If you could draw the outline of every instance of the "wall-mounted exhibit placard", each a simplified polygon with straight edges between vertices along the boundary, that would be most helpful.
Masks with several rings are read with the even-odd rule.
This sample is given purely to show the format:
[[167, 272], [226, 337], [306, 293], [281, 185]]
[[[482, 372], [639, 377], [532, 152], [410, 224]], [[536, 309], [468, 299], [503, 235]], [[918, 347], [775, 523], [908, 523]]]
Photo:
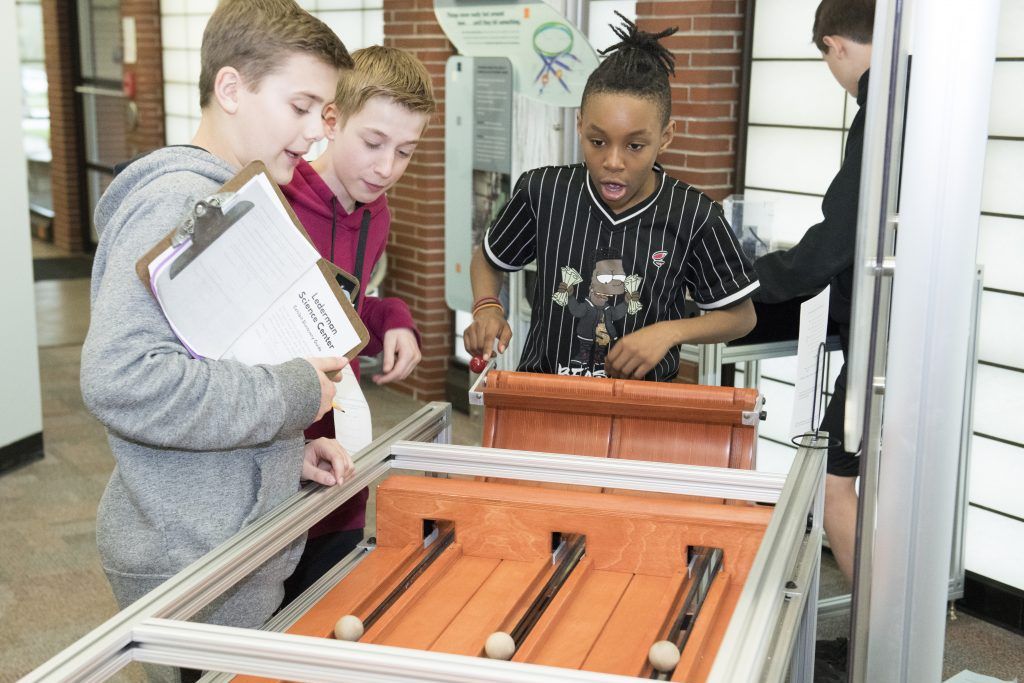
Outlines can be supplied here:
[[584, 35], [553, 8], [542, 2], [491, 2], [487, 0], [435, 0], [435, 14], [444, 32], [463, 56], [500, 56], [510, 59], [516, 74], [516, 91], [547, 104], [569, 107], [579, 106], [583, 89], [588, 77], [598, 64], [598, 57]]

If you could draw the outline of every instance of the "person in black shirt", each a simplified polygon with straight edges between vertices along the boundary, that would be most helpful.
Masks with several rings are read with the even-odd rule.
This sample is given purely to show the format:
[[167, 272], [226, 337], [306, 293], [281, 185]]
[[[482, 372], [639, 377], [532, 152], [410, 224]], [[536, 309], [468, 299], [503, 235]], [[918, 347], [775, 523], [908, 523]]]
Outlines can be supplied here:
[[[831, 284], [829, 316], [837, 325], [844, 358], [848, 350], [860, 178], [874, 13], [874, 0], [823, 0], [816, 11], [813, 37], [833, 75], [842, 87], [857, 99], [859, 109], [850, 126], [841, 167], [822, 200], [823, 221], [809, 228], [797, 244], [788, 250], [771, 252], [753, 263], [762, 287], [754, 296], [756, 301], [772, 304], [813, 295]], [[821, 424], [832, 440], [828, 455], [824, 525], [837, 564], [848, 580], [852, 580], [857, 498], [854, 484], [859, 472], [859, 458], [855, 452], [847, 451], [842, 443], [846, 379], [845, 363], [837, 378], [835, 388]]]
[[[586, 162], [569, 166], [540, 168], [525, 172], [472, 258], [471, 273], [474, 296], [474, 321], [463, 334], [468, 353], [485, 358], [505, 350], [512, 334], [498, 299], [503, 273], [518, 270], [534, 260], [537, 264], [537, 285], [532, 300], [532, 318], [518, 369], [532, 372], [670, 380], [678, 374], [679, 344], [728, 341], [747, 333], [756, 322], [749, 296], [759, 287], [751, 264], [746, 260], [718, 205], [694, 187], [668, 176], [654, 161], [674, 137], [669, 79], [675, 67], [672, 55], [658, 41], [677, 29], [649, 35], [624, 18], [622, 27], [612, 27], [622, 42], [605, 51], [613, 53], [587, 79], [577, 123]], [[686, 292], [706, 314], [684, 319]]]

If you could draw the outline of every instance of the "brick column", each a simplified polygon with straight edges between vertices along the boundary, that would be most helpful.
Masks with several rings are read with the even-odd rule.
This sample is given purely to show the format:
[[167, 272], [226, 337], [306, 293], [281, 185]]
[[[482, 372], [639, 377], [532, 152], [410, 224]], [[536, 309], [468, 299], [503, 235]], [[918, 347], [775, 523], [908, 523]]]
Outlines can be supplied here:
[[679, 26], [679, 32], [663, 42], [676, 56], [676, 72], [673, 81], [673, 117], [676, 122], [676, 135], [668, 151], [662, 155], [661, 161], [668, 172], [706, 192], [714, 199], [720, 200], [735, 190], [738, 122], [746, 0], [643, 0], [637, 3], [637, 23], [644, 30], [655, 32], [671, 26]]
[[51, 182], [54, 215], [53, 224], [54, 245], [71, 253], [82, 252], [85, 246], [85, 230], [87, 229], [85, 187], [83, 177], [84, 159], [82, 135], [80, 127], [81, 111], [78, 96], [74, 89], [77, 84], [77, 49], [78, 43], [75, 4], [61, 0], [42, 0], [45, 60], [48, 83], [48, 98], [50, 118]]
[[388, 246], [388, 273], [384, 286], [385, 295], [400, 297], [409, 304], [414, 319], [420, 331], [423, 360], [411, 376], [395, 387], [421, 400], [443, 400], [445, 377], [453, 342], [452, 315], [444, 299], [444, 65], [454, 51], [435, 19], [432, 0], [384, 0], [384, 44], [412, 52], [425, 64], [432, 77], [434, 92], [438, 107], [403, 178], [388, 196], [392, 214], [391, 234]]
[[129, 158], [140, 153], [160, 148], [165, 145], [162, 50], [159, 0], [121, 0], [121, 17], [134, 17], [136, 29], [136, 64], [124, 64], [124, 74], [133, 74], [136, 82], [136, 94], [134, 99], [138, 112], [136, 128], [128, 130], [126, 144]]

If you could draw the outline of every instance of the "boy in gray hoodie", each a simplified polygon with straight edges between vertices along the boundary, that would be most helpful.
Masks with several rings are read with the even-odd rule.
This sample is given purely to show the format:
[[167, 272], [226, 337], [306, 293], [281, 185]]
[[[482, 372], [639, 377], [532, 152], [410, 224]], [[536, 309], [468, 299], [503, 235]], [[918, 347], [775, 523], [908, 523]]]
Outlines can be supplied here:
[[[237, 362], [192, 358], [173, 333], [152, 296], [135, 274], [135, 262], [179, 223], [196, 201], [214, 193], [249, 161], [262, 160], [278, 184], [287, 184], [300, 157], [324, 134], [320, 111], [333, 97], [339, 71], [353, 64], [343, 44], [327, 26], [288, 0], [223, 0], [211, 17], [203, 37], [200, 85], [202, 119], [192, 145], [163, 148], [130, 163], [113, 181], [98, 204], [95, 218], [100, 235], [91, 284], [91, 326], [82, 350], [81, 389], [88, 409], [105, 425], [116, 465], [97, 512], [97, 540], [102, 562], [119, 604], [123, 609], [297, 491], [303, 478], [332, 486], [351, 474], [351, 461], [335, 440], [321, 439], [304, 444], [303, 429], [330, 410], [335, 388], [328, 376], [344, 367], [345, 358], [296, 359], [277, 365], [248, 366]], [[219, 599], [200, 616], [205, 622], [247, 627], [260, 627], [281, 602], [283, 581], [291, 572], [303, 546], [301, 538]]]

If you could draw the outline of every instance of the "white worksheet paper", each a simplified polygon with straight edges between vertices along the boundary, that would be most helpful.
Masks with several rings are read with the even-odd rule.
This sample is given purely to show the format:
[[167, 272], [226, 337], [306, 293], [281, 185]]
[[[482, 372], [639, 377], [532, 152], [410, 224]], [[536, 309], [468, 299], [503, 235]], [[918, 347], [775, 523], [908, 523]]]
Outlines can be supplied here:
[[[819, 358], [819, 347], [825, 343], [827, 329], [830, 287], [826, 287], [822, 292], [802, 304], [800, 313], [797, 360], [797, 374], [791, 420], [790, 434], [797, 436], [816, 429], [822, 415], [819, 398], [826, 388], [820, 385], [828, 379], [819, 363], [824, 365], [825, 357]], [[818, 369], [818, 385], [816, 390], [816, 369]], [[812, 422], [812, 410], [815, 414]]]
[[358, 336], [316, 264], [320, 256], [295, 227], [265, 175], [257, 173], [223, 207], [225, 214], [239, 201], [248, 200], [255, 206], [207, 247], [205, 251], [171, 279], [170, 266], [191, 242], [168, 249], [149, 266], [155, 295], [176, 335], [195, 357], [232, 358], [249, 364], [282, 362], [297, 357], [343, 355], [359, 343]]

